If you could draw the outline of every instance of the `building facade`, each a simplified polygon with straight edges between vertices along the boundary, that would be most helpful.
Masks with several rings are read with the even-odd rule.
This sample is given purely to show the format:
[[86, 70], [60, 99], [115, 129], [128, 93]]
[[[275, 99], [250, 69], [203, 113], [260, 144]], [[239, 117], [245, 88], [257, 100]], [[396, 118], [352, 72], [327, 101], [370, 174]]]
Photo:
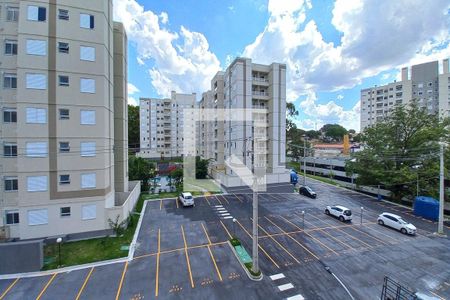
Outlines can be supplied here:
[[127, 138], [127, 39], [122, 25], [112, 21], [112, 1], [94, 1], [79, 3], [68, 0], [43, 0], [35, 1], [1, 0], [0, 5], [0, 19], [3, 28], [0, 34], [3, 45], [0, 67], [2, 75], [0, 102], [2, 117], [0, 128], [0, 137], [3, 152], [0, 161], [1, 184], [0, 215], [0, 224], [6, 237], [26, 239], [108, 229], [108, 218], [116, 218], [112, 215], [116, 208], [115, 193], [128, 193]]
[[[240, 160], [250, 171], [256, 167], [264, 170], [266, 174], [266, 183], [289, 182], [289, 173], [285, 166], [286, 97], [286, 68], [284, 64], [274, 63], [267, 65], [256, 64], [247, 58], [237, 58], [230, 65], [224, 73], [219, 72], [213, 79], [211, 83], [211, 90], [203, 94], [200, 104], [200, 115], [207, 115], [201, 109], [213, 109], [214, 116], [213, 121], [203, 122], [199, 125], [200, 153], [206, 158], [212, 159], [211, 170], [212, 176], [217, 179], [225, 186], [238, 186], [245, 184], [229, 166], [224, 162], [233, 156]], [[233, 120], [229, 117], [219, 115], [225, 109], [236, 110], [245, 111], [249, 109], [260, 109], [265, 110], [264, 114], [254, 114], [247, 120], [248, 115], [242, 120]], [[221, 109], [217, 114], [214, 110]], [[254, 122], [259, 122], [257, 127]]]
[[182, 94], [172, 91], [171, 98], [140, 98], [140, 151], [137, 156], [148, 158], [159, 159], [183, 156], [183, 142], [184, 118], [187, 117], [193, 119], [194, 114], [190, 111], [190, 116], [185, 115], [185, 109], [193, 110], [196, 106], [196, 94]]
[[392, 111], [396, 105], [407, 105], [412, 101], [414, 101], [429, 114], [438, 114], [443, 117], [450, 116], [449, 112], [450, 102], [449, 93], [450, 85], [449, 62], [446, 58], [442, 64], [443, 71], [439, 75], [439, 63], [436, 61], [411, 66], [411, 75], [410, 77], [408, 68], [403, 68], [401, 74], [401, 81], [390, 83], [385, 85], [361, 90], [361, 130], [373, 125], [378, 121], [380, 121]]

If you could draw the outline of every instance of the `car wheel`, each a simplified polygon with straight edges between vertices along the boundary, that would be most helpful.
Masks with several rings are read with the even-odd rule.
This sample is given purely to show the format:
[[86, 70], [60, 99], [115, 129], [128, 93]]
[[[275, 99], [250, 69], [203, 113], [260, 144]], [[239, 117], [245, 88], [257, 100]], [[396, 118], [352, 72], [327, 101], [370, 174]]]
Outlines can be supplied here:
[[339, 219], [342, 223], [343, 222], [345, 221], [343, 216], [340, 216]]
[[325, 212], [326, 215], [329, 215], [330, 213], [328, 209], [326, 209]]
[[401, 230], [401, 233], [406, 234], [407, 234], [407, 230], [405, 228], [401, 228], [400, 232]]
[[380, 225], [384, 225], [384, 224], [383, 220], [378, 220], [378, 224]]

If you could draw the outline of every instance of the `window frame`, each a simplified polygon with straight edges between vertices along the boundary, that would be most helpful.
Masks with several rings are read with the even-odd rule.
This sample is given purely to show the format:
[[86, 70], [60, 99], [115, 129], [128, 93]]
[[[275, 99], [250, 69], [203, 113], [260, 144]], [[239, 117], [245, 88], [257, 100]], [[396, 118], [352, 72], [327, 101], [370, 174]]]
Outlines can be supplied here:
[[[71, 216], [71, 208], [70, 206], [66, 206], [64, 207], [60, 207], [60, 217], [65, 218], [67, 218]], [[63, 209], [68, 209], [68, 212], [63, 212]]]
[[[58, 145], [59, 152], [62, 153], [69, 153], [70, 151], [70, 142], [62, 141], [60, 141]], [[61, 144], [67, 144], [67, 147], [61, 147]]]
[[[80, 28], [92, 30], [96, 29], [95, 28], [95, 16], [90, 14], [84, 13], [80, 13], [80, 20], [79, 24]], [[89, 17], [89, 27], [83, 26], [82, 19], [84, 17]]]
[[[17, 55], [18, 48], [18, 44], [17, 40], [7, 39], [5, 39], [4, 42], [4, 55], [9, 56], [13, 56]], [[11, 50], [10, 53], [7, 51], [8, 45], [12, 45], [10, 47]]]
[[58, 46], [57, 44], [58, 49], [58, 53], [69, 54], [70, 52], [70, 46], [68, 42], [58, 42]]
[[[4, 177], [3, 178], [4, 192], [17, 192], [18, 190], [18, 177], [16, 176], [6, 176]], [[13, 189], [6, 189], [7, 185], [7, 181], [12, 181], [11, 185]], [[15, 190], [14, 188], [15, 186]]]
[[58, 19], [60, 20], [69, 21], [70, 19], [69, 10], [65, 9], [58, 9]]
[[[18, 22], [19, 16], [19, 7], [15, 7], [7, 6], [6, 11], [7, 11], [6, 20], [6, 21], [11, 22]], [[14, 16], [11, 18], [9, 17]]]
[[[3, 76], [3, 89], [17, 89], [17, 73], [4, 73]], [[6, 83], [8, 79], [9, 85], [6, 84]]]
[[[17, 109], [9, 108], [5, 108], [1, 111], [3, 111], [2, 117], [3, 119], [3, 123], [7, 123], [8, 124], [13, 123], [17, 123]], [[9, 114], [9, 121], [6, 121], [5, 115]], [[11, 121], [11, 120], [15, 118], [15, 121]]]
[[[15, 225], [20, 224], [20, 217], [19, 210], [6, 210], [5, 213], [5, 224], [8, 225]], [[12, 215], [12, 222], [8, 222], [8, 215]]]
[[[29, 5], [27, 7], [27, 19], [28, 21], [41, 22], [46, 22], [47, 18], [47, 8], [43, 6]], [[35, 19], [31, 18], [30, 15], [30, 8], [37, 8], [37, 18]], [[42, 17], [43, 15], [43, 19]]]
[[[3, 145], [3, 157], [17, 157], [17, 143], [4, 142]], [[9, 155], [6, 154], [6, 150], [8, 146], [9, 148], [10, 146]], [[14, 150], [15, 147], [15, 152]]]
[[[59, 184], [62, 185], [67, 185], [71, 183], [70, 174], [60, 174], [59, 177]], [[64, 181], [63, 178], [62, 180], [63, 176], [67, 176], [67, 177]]]
[[[63, 87], [67, 87], [70, 86], [69, 76], [67, 75], [58, 75], [58, 85]], [[66, 79], [68, 81], [63, 81], [62, 79]]]

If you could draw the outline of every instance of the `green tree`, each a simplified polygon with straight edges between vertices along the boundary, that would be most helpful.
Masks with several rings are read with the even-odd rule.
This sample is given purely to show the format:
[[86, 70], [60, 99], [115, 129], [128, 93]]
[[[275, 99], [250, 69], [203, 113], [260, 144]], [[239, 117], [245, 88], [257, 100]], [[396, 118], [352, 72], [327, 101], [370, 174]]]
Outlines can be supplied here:
[[176, 186], [182, 183], [183, 179], [183, 169], [179, 168], [178, 168], [174, 170], [170, 173], [170, 175], [172, 179]]
[[203, 159], [199, 156], [196, 156], [196, 179], [205, 179], [208, 173], [208, 167], [210, 160], [208, 159]]
[[327, 137], [333, 139], [337, 141], [341, 141], [343, 140], [343, 136], [349, 132], [346, 129], [340, 125], [336, 124], [326, 124], [319, 130], [324, 133], [325, 137]]
[[294, 158], [299, 158], [297, 157], [303, 156], [303, 149], [300, 147], [303, 147], [303, 136], [306, 132], [303, 130], [298, 128], [294, 122], [294, 121], [298, 116], [299, 114], [293, 102], [288, 102], [286, 105], [286, 153], [290, 156]]
[[128, 146], [130, 150], [131, 154], [132, 153], [138, 152], [135, 150], [139, 147], [140, 141], [140, 134], [139, 127], [140, 129], [139, 118], [139, 108], [138, 106], [134, 106], [129, 104], [128, 107]]
[[[390, 116], [363, 131], [361, 138], [365, 149], [354, 154], [354, 158], [346, 163], [347, 174], [358, 173], [357, 184], [368, 185], [376, 185], [380, 184], [391, 191], [395, 199], [399, 200], [406, 196], [412, 198], [416, 193], [416, 186], [417, 176], [419, 176], [421, 194], [437, 197], [438, 191], [439, 160], [437, 158], [440, 140], [449, 141], [449, 129], [450, 119], [439, 119], [438, 115], [430, 115], [413, 104], [407, 107], [399, 106], [394, 109]], [[447, 150], [446, 165], [448, 171], [450, 164], [449, 154]]]
[[321, 134], [321, 132], [319, 131], [313, 130], [310, 130], [306, 131], [306, 134], [309, 139], [316, 139], [320, 138]]
[[144, 191], [148, 190], [148, 180], [154, 176], [154, 164], [145, 159], [140, 157], [130, 156], [129, 159], [129, 180], [141, 180], [142, 188]]

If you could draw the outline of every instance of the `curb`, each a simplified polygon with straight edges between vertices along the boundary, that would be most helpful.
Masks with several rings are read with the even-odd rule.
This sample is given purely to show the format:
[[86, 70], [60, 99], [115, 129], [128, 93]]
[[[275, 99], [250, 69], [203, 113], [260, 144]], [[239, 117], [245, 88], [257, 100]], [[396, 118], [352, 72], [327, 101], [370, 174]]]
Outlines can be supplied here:
[[249, 278], [250, 280], [255, 281], [262, 281], [263, 277], [264, 277], [262, 271], [261, 274], [258, 278], [250, 273], [247, 268], [242, 262], [239, 258], [236, 251], [230, 242], [231, 241], [227, 241], [227, 243], [230, 247], [233, 253], [241, 266], [242, 267]]
[[144, 217], [147, 204], [148, 200], [144, 200], [144, 204], [140, 213], [140, 217], [131, 243], [130, 242], [130, 246], [128, 256], [128, 261], [130, 261], [134, 258], [134, 254], [136, 246], [137, 238], [140, 231], [143, 218]]

